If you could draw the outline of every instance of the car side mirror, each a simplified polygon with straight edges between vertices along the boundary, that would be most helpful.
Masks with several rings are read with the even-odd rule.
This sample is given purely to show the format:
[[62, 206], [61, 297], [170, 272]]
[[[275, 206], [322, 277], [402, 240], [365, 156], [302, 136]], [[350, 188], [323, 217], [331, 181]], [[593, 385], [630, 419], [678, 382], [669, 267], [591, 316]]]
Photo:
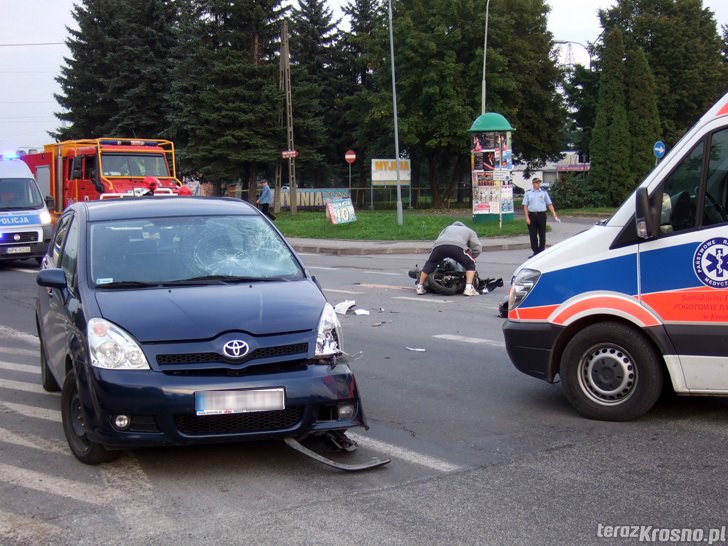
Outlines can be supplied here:
[[646, 187], [641, 187], [637, 189], [635, 196], [635, 224], [637, 236], [642, 239], [647, 239], [655, 236], [655, 222], [650, 209], [648, 191]]
[[59, 268], [50, 268], [46, 269], [40, 270], [37, 275], [36, 281], [39, 286], [50, 288], [65, 289], [67, 286], [66, 277], [64, 271]]
[[55, 201], [54, 197], [50, 195], [46, 195], [44, 199], [44, 200], [49, 211], [51, 211], [55, 210]]

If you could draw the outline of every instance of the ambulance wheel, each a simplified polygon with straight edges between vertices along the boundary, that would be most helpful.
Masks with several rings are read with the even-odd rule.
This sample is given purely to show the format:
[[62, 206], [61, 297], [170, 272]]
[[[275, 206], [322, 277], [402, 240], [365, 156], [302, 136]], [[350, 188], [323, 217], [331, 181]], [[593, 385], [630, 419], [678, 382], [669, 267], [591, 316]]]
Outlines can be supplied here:
[[605, 322], [587, 326], [573, 337], [563, 353], [559, 372], [565, 395], [574, 408], [586, 418], [613, 421], [625, 421], [640, 417], [652, 408], [660, 396], [664, 382], [664, 373], [660, 356], [644, 334], [626, 325], [615, 322]]

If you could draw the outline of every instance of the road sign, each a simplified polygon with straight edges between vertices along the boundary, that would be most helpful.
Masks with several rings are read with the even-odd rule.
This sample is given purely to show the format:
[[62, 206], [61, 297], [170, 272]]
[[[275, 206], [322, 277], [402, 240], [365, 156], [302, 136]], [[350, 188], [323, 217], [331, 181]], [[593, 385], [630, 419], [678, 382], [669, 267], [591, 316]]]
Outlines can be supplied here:
[[350, 164], [354, 163], [356, 159], [356, 155], [354, 151], [352, 150], [348, 150], [345, 155], [345, 161]]
[[284, 159], [288, 159], [295, 158], [298, 156], [298, 152], [295, 150], [285, 150], [283, 151], [282, 152], [282, 156]]
[[664, 156], [666, 149], [664, 142], [660, 141], [658, 141], [654, 144], [653, 148], [653, 152], [656, 158], [661, 158]]

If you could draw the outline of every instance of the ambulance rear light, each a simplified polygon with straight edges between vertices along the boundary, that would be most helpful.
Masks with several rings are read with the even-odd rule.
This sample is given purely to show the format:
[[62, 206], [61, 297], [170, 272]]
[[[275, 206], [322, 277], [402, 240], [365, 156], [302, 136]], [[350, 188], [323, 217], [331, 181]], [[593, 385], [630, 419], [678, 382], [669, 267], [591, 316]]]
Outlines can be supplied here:
[[528, 269], [521, 269], [512, 281], [509, 293], [509, 310], [515, 309], [527, 296], [536, 284], [541, 274], [539, 271]]

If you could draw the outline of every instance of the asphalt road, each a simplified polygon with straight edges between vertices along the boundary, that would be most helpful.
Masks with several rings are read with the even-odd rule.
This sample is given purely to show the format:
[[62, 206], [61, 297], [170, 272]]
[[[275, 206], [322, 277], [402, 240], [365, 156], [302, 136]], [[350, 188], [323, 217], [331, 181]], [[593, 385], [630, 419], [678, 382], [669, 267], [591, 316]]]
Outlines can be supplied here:
[[[558, 385], [550, 385], [515, 371], [505, 353], [497, 304], [505, 289], [479, 297], [416, 295], [406, 272], [427, 255], [345, 256], [306, 254], [302, 257], [333, 303], [354, 299], [355, 308], [370, 313], [342, 315], [346, 350], [351, 356], [371, 428], [351, 433], [361, 447], [342, 461], [364, 461], [373, 456], [391, 458], [390, 465], [360, 473], [345, 473], [317, 463], [277, 442], [184, 448], [161, 448], [127, 452], [116, 462], [92, 468], [78, 463], [68, 451], [60, 424], [60, 398], [42, 391], [32, 306], [35, 293], [33, 263], [20, 261], [0, 270], [0, 509], [0, 544], [630, 544], [638, 538], [608, 538], [635, 532], [658, 540], [674, 529], [687, 529], [689, 539], [725, 538], [728, 515], [724, 471], [728, 432], [728, 399], [666, 397], [646, 417], [631, 423], [606, 423], [582, 419], [568, 405]], [[488, 251], [479, 261], [480, 275], [508, 277], [529, 251]]]

